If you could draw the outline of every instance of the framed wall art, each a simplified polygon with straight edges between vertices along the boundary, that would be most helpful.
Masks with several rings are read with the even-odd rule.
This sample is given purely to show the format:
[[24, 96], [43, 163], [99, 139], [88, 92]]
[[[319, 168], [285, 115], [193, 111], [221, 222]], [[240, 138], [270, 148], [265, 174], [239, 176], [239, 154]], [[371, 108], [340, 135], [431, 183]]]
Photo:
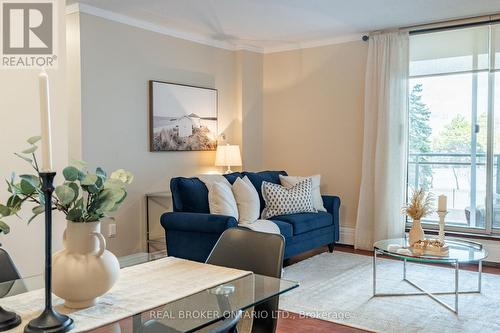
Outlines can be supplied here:
[[149, 84], [150, 142], [150, 151], [156, 152], [163, 151], [211, 151], [216, 150], [217, 145], [218, 121], [218, 91], [214, 89], [150, 80]]

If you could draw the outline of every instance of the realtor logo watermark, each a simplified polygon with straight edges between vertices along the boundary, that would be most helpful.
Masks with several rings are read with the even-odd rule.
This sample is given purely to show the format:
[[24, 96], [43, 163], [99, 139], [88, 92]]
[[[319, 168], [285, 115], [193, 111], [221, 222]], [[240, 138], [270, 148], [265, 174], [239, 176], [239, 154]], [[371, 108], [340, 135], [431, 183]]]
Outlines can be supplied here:
[[55, 0], [33, 0], [30, 2], [15, 0], [0, 0], [1, 35], [1, 68], [31, 68], [35, 67], [54, 68], [57, 63], [55, 29]]

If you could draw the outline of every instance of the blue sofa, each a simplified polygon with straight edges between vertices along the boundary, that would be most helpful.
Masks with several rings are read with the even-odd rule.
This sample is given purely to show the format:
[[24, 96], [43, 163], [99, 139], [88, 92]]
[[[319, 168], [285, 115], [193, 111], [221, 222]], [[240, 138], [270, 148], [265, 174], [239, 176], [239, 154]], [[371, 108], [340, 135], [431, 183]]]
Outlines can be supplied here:
[[[197, 178], [188, 178], [178, 177], [172, 179], [170, 183], [173, 203], [173, 212], [164, 213], [161, 217], [161, 224], [165, 230], [168, 255], [201, 262], [205, 261], [219, 237], [226, 229], [236, 227], [238, 223], [234, 217], [209, 214], [208, 190], [204, 183]], [[336, 196], [323, 196], [324, 206], [328, 212], [291, 214], [271, 218], [278, 226], [282, 235], [284, 236], [286, 245], [284, 258], [287, 259], [295, 255], [323, 246], [328, 246], [331, 253], [335, 243], [339, 238], [339, 220], [340, 198]], [[283, 171], [265, 171], [261, 172], [238, 172], [224, 175], [231, 184], [239, 177], [247, 176], [259, 193], [262, 211], [265, 206], [261, 191], [261, 186], [263, 181], [280, 184], [279, 175], [288, 175]]]

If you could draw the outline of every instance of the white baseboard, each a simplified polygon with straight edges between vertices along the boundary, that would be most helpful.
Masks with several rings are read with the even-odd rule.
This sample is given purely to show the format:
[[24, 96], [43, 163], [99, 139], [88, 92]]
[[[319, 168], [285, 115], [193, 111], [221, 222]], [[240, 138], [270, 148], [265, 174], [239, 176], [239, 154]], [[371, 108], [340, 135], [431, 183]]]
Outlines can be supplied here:
[[340, 229], [340, 236], [339, 243], [342, 244], [352, 245], [354, 244], [355, 234], [355, 228], [353, 227], [341, 226]]
[[[483, 244], [486, 248], [489, 254], [488, 258], [485, 261], [487, 262], [500, 263], [500, 241], [496, 240], [488, 240], [474, 239], [472, 240]], [[343, 244], [350, 245], [354, 245], [355, 233], [355, 228], [350, 226], [340, 226], [340, 238], [338, 243]]]

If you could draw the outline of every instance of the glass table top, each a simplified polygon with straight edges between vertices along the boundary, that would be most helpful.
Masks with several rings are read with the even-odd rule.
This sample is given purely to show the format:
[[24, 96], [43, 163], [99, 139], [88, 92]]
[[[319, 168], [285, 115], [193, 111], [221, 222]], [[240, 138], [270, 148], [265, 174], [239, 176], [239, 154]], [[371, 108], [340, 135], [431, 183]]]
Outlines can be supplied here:
[[403, 258], [414, 261], [451, 262], [476, 262], [485, 259], [488, 254], [485, 248], [480, 243], [453, 238], [445, 238], [445, 242], [449, 248], [448, 254], [441, 256], [427, 254], [423, 254], [419, 250], [415, 250], [410, 247], [407, 238], [396, 238], [377, 241], [374, 245], [374, 249], [378, 250], [383, 253], [391, 256]]
[[158, 308], [133, 316], [134, 326], [133, 332], [194, 332], [216, 323], [232, 312], [249, 309], [258, 304], [298, 287], [296, 282], [254, 274], [250, 274], [227, 283], [200, 292], [170, 303]]
[[[116, 332], [118, 327], [121, 331], [136, 332], [163, 332], [167, 333], [188, 332], [193, 332], [216, 323], [221, 320], [230, 312], [248, 309], [258, 304], [298, 287], [298, 283], [277, 278], [254, 274], [250, 274], [239, 278], [213, 287], [164, 305], [156, 309], [152, 309], [120, 321], [106, 325], [95, 330], [100, 333], [110, 332]], [[37, 275], [16, 280], [0, 283], [0, 298], [12, 296], [44, 287], [43, 275]], [[165, 253], [161, 254], [136, 253], [119, 259], [121, 268], [127, 267], [166, 257]]]

